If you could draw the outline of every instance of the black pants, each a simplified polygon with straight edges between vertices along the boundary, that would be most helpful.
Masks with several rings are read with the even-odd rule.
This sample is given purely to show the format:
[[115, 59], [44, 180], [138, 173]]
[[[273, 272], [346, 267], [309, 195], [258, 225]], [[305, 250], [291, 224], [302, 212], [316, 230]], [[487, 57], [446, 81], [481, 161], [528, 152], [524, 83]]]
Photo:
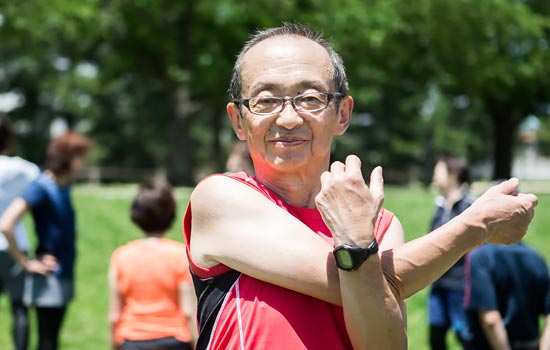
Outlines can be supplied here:
[[22, 303], [22, 297], [24, 282], [24, 272], [15, 272], [17, 265], [8, 252], [0, 249], [0, 295], [4, 290], [9, 298], [12, 317], [12, 323], [11, 334], [15, 350], [27, 350], [28, 346], [29, 323], [28, 310]]
[[28, 316], [28, 309], [23, 305], [21, 301], [11, 302], [12, 314], [12, 334], [14, 345], [16, 350], [27, 350], [28, 346], [29, 321]]
[[36, 311], [38, 322], [38, 331], [39, 335], [38, 346], [38, 350], [58, 350], [58, 341], [59, 335], [66, 310], [66, 307], [60, 308], [48, 308], [36, 307]]
[[148, 340], [136, 341], [126, 340], [121, 344], [116, 347], [120, 350], [149, 350], [153, 349], [158, 350], [192, 350], [193, 348], [192, 344], [188, 342], [183, 342], [179, 340], [174, 337], [166, 337], [162, 338]]
[[[435, 326], [431, 325], [430, 328], [430, 344], [431, 350], [446, 350], [447, 348], [445, 340], [449, 327]], [[464, 348], [466, 345], [465, 340], [457, 333], [455, 333], [457, 339], [461, 344]]]

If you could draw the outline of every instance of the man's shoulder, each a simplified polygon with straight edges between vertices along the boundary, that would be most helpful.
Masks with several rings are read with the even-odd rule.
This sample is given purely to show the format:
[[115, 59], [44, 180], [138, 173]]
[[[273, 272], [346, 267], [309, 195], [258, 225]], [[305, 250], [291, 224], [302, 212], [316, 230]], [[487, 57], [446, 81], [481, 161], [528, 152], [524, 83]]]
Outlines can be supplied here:
[[222, 197], [226, 196], [232, 192], [237, 191], [241, 188], [245, 178], [234, 177], [233, 174], [223, 174], [219, 173], [210, 175], [204, 178], [196, 185], [191, 194], [191, 200], [195, 199], [198, 197], [206, 196], [211, 198]]
[[477, 199], [475, 195], [470, 192], [465, 192], [464, 196], [463, 196], [462, 200], [465, 204], [470, 205]]
[[191, 194], [190, 202], [196, 202], [204, 199], [211, 202], [218, 201], [224, 203], [238, 203], [242, 202], [251, 196], [259, 194], [275, 202], [281, 199], [266, 187], [261, 184], [254, 178], [243, 172], [240, 173], [233, 173], [213, 174], [205, 178], [199, 182]]
[[1, 174], [2, 177], [16, 177], [23, 176], [30, 180], [29, 181], [38, 176], [40, 172], [38, 166], [31, 162], [19, 157], [15, 156], [14, 157], [8, 156], [0, 156], [0, 166], [3, 170]]
[[59, 188], [54, 180], [50, 177], [44, 173], [40, 173], [37, 177], [32, 180], [29, 185], [26, 192], [28, 195], [32, 194], [36, 196], [43, 195], [49, 197], [53, 197]]
[[204, 187], [209, 187], [228, 184], [229, 183], [236, 183], [255, 182], [253, 178], [249, 176], [245, 173], [215, 173], [205, 177], [201, 180], [199, 182], [195, 188]]
[[434, 199], [434, 206], [437, 208], [443, 208], [445, 204], [446, 200], [444, 196], [442, 195], [437, 195]]
[[0, 156], [0, 162], [3, 164], [26, 169], [30, 169], [34, 171], [38, 171], [38, 169], [39, 169], [37, 165], [29, 161], [18, 156]]
[[[116, 261], [120, 260], [120, 257], [123, 256], [133, 249], [134, 244], [132, 244], [136, 241], [131, 241], [115, 248], [113, 252], [111, 254], [111, 259], [112, 261]], [[121, 259], [124, 260], [126, 259]]]

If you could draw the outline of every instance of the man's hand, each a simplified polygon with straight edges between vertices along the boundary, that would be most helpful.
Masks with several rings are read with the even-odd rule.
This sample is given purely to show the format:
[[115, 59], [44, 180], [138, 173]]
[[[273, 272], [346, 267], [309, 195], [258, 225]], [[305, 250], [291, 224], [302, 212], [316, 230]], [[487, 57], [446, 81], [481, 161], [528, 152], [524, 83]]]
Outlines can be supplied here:
[[474, 202], [471, 207], [467, 209], [468, 215], [477, 216], [482, 223], [486, 228], [488, 235], [485, 241], [497, 244], [512, 244], [518, 242], [526, 233], [529, 225], [534, 215], [534, 207], [538, 204], [538, 200], [536, 196], [532, 194], [511, 194], [518, 189], [518, 179], [513, 178], [492, 187]]
[[45, 275], [49, 274], [53, 270], [57, 269], [58, 265], [56, 258], [50, 254], [45, 254], [36, 259], [32, 259], [25, 262], [24, 267], [25, 270], [30, 273]]
[[371, 188], [367, 186], [362, 176], [360, 159], [356, 155], [351, 155], [346, 158], [346, 163], [334, 162], [329, 171], [324, 172], [321, 177], [321, 190], [316, 199], [316, 204], [325, 222], [333, 234], [335, 246], [347, 242], [366, 247], [373, 239], [374, 224], [383, 203], [384, 197], [382, 171], [380, 167], [375, 168], [371, 174], [370, 184]]

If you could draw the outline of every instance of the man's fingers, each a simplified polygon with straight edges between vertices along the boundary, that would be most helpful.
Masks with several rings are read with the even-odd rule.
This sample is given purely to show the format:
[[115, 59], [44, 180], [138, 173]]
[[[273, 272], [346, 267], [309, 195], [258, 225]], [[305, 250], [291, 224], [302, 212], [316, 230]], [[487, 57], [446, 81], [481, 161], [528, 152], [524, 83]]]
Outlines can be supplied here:
[[324, 171], [321, 175], [321, 179], [320, 177], [321, 183], [321, 187], [324, 188], [328, 186], [330, 182], [330, 178], [331, 176], [330, 172], [326, 171]]
[[47, 266], [37, 260], [31, 260], [26, 268], [28, 272], [33, 273], [41, 274], [42, 275], [46, 275], [50, 273], [51, 269]]
[[384, 193], [383, 184], [384, 186], [382, 167], [378, 166], [376, 167], [375, 167], [371, 173], [370, 180], [370, 190], [374, 197], [378, 198], [382, 198], [384, 197]]
[[361, 167], [361, 160], [355, 155], [348, 155], [346, 158], [345, 164], [345, 168], [346, 172], [352, 174], [356, 175], [359, 174], [362, 178]]
[[502, 193], [505, 194], [509, 194], [517, 190], [519, 185], [519, 180], [516, 178], [512, 178], [508, 180], [506, 180], [490, 188], [489, 191], [494, 192]]
[[336, 161], [331, 164], [330, 171], [333, 175], [335, 175], [343, 173], [345, 170], [345, 166], [342, 162], [338, 161]]
[[533, 194], [528, 194], [520, 193], [519, 192], [518, 197], [523, 198], [529, 202], [531, 203], [533, 208], [537, 206], [538, 204], [538, 197]]

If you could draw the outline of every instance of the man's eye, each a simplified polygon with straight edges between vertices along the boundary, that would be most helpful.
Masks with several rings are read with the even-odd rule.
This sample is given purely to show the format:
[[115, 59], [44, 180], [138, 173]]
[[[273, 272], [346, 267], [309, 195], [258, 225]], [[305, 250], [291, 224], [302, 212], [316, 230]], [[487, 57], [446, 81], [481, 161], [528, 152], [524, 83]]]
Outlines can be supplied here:
[[279, 101], [277, 98], [263, 97], [262, 98], [258, 98], [251, 101], [253, 106], [262, 107], [277, 105]]
[[303, 96], [300, 98], [300, 102], [306, 102], [304, 103], [320, 101], [320, 98], [316, 95], [305, 95], [307, 96]]
[[258, 99], [258, 103], [261, 104], [268, 104], [266, 105], [276, 104], [278, 103], [278, 99], [274, 98], [260, 98], [262, 99]]

